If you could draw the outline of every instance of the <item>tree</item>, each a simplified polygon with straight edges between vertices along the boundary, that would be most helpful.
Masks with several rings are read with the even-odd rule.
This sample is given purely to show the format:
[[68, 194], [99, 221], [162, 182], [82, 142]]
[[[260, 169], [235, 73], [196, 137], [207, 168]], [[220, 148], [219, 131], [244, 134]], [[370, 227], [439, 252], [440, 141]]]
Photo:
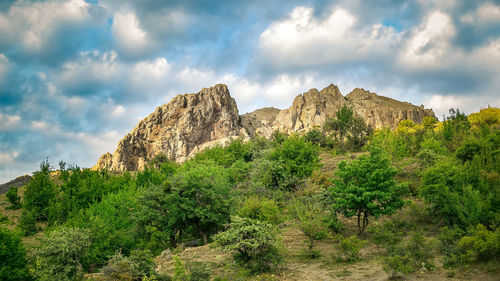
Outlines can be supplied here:
[[23, 205], [25, 209], [32, 211], [35, 215], [36, 219], [41, 220], [47, 220], [48, 216], [48, 212], [51, 201], [54, 199], [56, 194], [55, 189], [56, 189], [55, 184], [51, 181], [50, 176], [51, 169], [48, 160], [41, 162], [40, 167], [40, 171], [35, 172], [31, 180], [27, 186], [24, 195]]
[[336, 112], [336, 118], [328, 119], [324, 126], [324, 131], [329, 132], [334, 132], [335, 139], [341, 144], [343, 150], [345, 146], [345, 140], [347, 139], [353, 150], [357, 150], [361, 148], [368, 140], [368, 136], [373, 132], [372, 126], [367, 125], [361, 117], [355, 116], [352, 108], [346, 105], [345, 105]]
[[55, 280], [66, 281], [80, 280], [83, 276], [83, 269], [81, 263], [82, 258], [87, 254], [91, 242], [90, 233], [87, 229], [71, 228], [60, 228], [46, 235], [41, 241], [41, 245], [33, 250], [31, 257], [33, 261], [33, 274], [39, 281], [48, 281]]
[[9, 206], [9, 209], [17, 209], [21, 208], [21, 199], [18, 195], [18, 188], [14, 186], [13, 186], [9, 188], [9, 190], [6, 195], [7, 199], [11, 204], [11, 206]]
[[0, 225], [0, 280], [9, 281], [16, 281], [31, 280], [30, 276], [26, 266], [25, 251], [19, 236], [5, 228]]
[[368, 225], [370, 216], [378, 217], [382, 215], [388, 215], [392, 214], [403, 206], [404, 202], [401, 196], [408, 192], [408, 188], [406, 184], [397, 183], [394, 178], [396, 174], [396, 169], [390, 165], [390, 161], [380, 148], [372, 147], [369, 155], [364, 155], [349, 163], [344, 161], [340, 163], [336, 174], [338, 179], [334, 180], [334, 185], [329, 189], [334, 208], [348, 217], [357, 216], [358, 228], [359, 234], [363, 234], [366, 227]]
[[[204, 243], [208, 243], [209, 236], [221, 229], [223, 225], [229, 221], [231, 204], [229, 197], [229, 185], [228, 178], [223, 167], [219, 166], [211, 161], [187, 163], [180, 170], [165, 182], [164, 193], [165, 199], [162, 199], [158, 202], [165, 211], [163, 215], [167, 216], [167, 227], [173, 235], [178, 234], [178, 241], [182, 240], [183, 231], [191, 229], [196, 234], [200, 235], [203, 239]], [[171, 244], [175, 246], [176, 242], [174, 239]]]

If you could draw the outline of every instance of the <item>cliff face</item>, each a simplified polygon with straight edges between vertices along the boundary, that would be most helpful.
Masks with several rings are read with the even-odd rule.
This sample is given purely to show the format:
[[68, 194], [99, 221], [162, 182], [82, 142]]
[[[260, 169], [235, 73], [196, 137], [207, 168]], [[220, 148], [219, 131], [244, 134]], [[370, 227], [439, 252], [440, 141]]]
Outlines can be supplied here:
[[139, 122], [135, 128], [119, 142], [118, 147], [112, 155], [104, 154], [94, 168], [99, 169], [107, 169], [116, 171], [133, 170], [142, 170], [148, 160], [161, 153], [177, 161], [182, 161], [208, 146], [230, 140], [233, 137], [241, 135], [240, 130], [238, 109], [234, 100], [230, 95], [226, 85], [219, 84], [209, 88], [204, 88], [199, 93], [193, 94], [178, 95], [168, 103], [159, 107], [147, 117]]
[[296, 97], [289, 109], [264, 108], [239, 116], [235, 101], [230, 95], [226, 85], [219, 84], [209, 88], [204, 88], [199, 93], [179, 95], [166, 104], [159, 107], [147, 117], [139, 122], [133, 130], [119, 142], [118, 147], [113, 154], [107, 153], [101, 156], [94, 169], [106, 169], [115, 171], [134, 170], [142, 170], [148, 160], [159, 154], [164, 154], [174, 161], [183, 161], [204, 148], [227, 142], [236, 137], [246, 138], [258, 136], [270, 137], [275, 130], [290, 133], [310, 130], [316, 126], [321, 126], [344, 105], [351, 106], [355, 113], [375, 128], [387, 127], [395, 128], [401, 120], [410, 119], [418, 123], [422, 122], [424, 116], [434, 116], [432, 110], [380, 96], [363, 89], [355, 89], [345, 97], [340, 92], [337, 86], [332, 84], [320, 91], [313, 89]]

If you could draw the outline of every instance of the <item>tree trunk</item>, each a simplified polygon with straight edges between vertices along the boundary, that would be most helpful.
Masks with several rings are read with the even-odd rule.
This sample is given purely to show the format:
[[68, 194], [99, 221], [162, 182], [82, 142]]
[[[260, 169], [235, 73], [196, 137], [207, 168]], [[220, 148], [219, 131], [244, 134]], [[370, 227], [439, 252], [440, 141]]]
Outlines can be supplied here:
[[362, 234], [361, 223], [361, 213], [362, 212], [358, 211], [357, 216], [357, 220], [358, 230], [359, 234]]

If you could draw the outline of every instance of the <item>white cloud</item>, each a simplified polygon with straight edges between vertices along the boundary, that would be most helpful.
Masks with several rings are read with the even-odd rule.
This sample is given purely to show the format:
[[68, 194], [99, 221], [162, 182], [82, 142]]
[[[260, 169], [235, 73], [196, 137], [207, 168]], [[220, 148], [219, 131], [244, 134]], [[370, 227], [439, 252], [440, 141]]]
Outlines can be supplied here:
[[4, 114], [0, 113], [0, 131], [5, 131], [10, 130], [16, 128], [20, 123], [21, 117], [18, 115], [12, 115]]
[[470, 95], [466, 96], [450, 95], [444, 95], [436, 94], [426, 99], [423, 104], [427, 108], [432, 108], [436, 116], [441, 119], [443, 115], [448, 115], [449, 108], [458, 108], [462, 112], [468, 114], [479, 111], [481, 108], [485, 108], [489, 105], [499, 107], [500, 105], [500, 97], [486, 96], [478, 96]]
[[141, 53], [147, 50], [151, 47], [152, 43], [146, 31], [142, 29], [139, 20], [134, 13], [130, 12], [122, 13], [114, 13], [113, 19], [113, 23], [111, 29], [114, 37], [118, 44], [119, 48], [129, 55], [136, 55]]
[[446, 66], [445, 62], [450, 60], [456, 51], [454, 47], [450, 42], [456, 32], [450, 16], [440, 11], [434, 11], [428, 15], [424, 23], [419, 27], [414, 30], [412, 35], [406, 43], [405, 49], [400, 58], [403, 65], [407, 67], [415, 69], [422, 68], [438, 68]]
[[394, 49], [399, 45], [400, 35], [391, 27], [376, 24], [359, 29], [356, 25], [357, 21], [356, 16], [341, 8], [335, 8], [325, 19], [318, 19], [314, 17], [313, 8], [303, 7], [296, 7], [287, 18], [272, 24], [259, 36], [258, 50], [263, 62], [267, 61], [280, 67], [309, 66], [358, 61], [370, 61], [375, 57], [379, 58], [393, 54]]
[[478, 25], [500, 23], [500, 6], [488, 2], [480, 5], [477, 10], [472, 12], [468, 13], [461, 17], [462, 22], [470, 24], [476, 24]]
[[50, 37], [56, 28], [63, 25], [73, 23], [83, 22], [89, 19], [89, 9], [90, 5], [83, 0], [71, 0], [66, 2], [58, 1], [48, 1], [32, 3], [28, 1], [18, 1], [12, 5], [7, 14], [0, 14], [0, 33], [5, 37], [4, 39], [19, 41], [26, 50], [33, 51], [39, 51], [51, 43]]

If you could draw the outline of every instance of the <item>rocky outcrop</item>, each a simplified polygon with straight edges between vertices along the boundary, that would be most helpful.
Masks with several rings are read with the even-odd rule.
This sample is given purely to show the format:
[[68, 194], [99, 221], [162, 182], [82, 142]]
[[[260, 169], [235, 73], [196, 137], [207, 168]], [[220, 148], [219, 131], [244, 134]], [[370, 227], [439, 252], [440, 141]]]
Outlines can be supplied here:
[[119, 142], [118, 147], [112, 155], [104, 154], [93, 169], [106, 169], [115, 171], [134, 170], [139, 170], [143, 169], [148, 160], [159, 154], [164, 154], [171, 160], [182, 161], [206, 147], [229, 140], [233, 137], [244, 135], [244, 131], [240, 132], [239, 115], [235, 101], [230, 95], [226, 85], [219, 84], [209, 88], [204, 88], [199, 93], [193, 94], [178, 95], [168, 103], [159, 107], [147, 117], [139, 122], [132, 132]]
[[320, 127], [344, 105], [352, 107], [356, 115], [361, 117], [374, 128], [390, 127], [395, 128], [401, 120], [410, 119], [418, 123], [426, 116], [434, 116], [432, 110], [378, 95], [362, 89], [355, 89], [344, 97], [333, 83], [320, 91], [313, 89], [297, 96], [288, 109], [264, 108], [239, 116], [237, 106], [226, 85], [219, 84], [209, 88], [205, 88], [195, 94], [178, 95], [168, 103], [159, 107], [147, 117], [139, 122], [133, 130], [119, 142], [118, 147], [113, 154], [105, 153], [93, 168], [118, 171], [143, 169], [148, 160], [159, 154], [163, 154], [172, 160], [183, 161], [197, 152], [214, 145], [227, 142], [236, 137], [245, 138], [259, 136], [270, 137], [275, 130], [290, 133], [306, 131], [316, 127]]

